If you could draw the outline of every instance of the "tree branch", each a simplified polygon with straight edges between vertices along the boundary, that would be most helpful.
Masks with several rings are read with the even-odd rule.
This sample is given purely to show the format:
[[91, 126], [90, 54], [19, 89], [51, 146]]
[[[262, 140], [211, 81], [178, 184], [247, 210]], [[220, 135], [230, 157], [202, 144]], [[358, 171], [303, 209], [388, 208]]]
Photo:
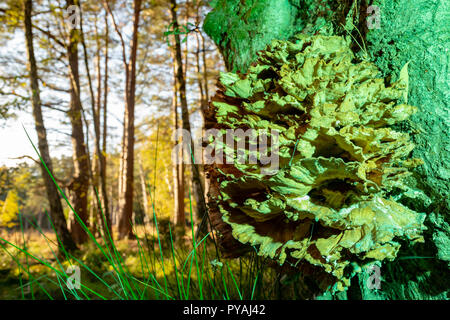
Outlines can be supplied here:
[[28, 155], [22, 155], [24, 156], [13, 158], [8, 158], [11, 160], [18, 160], [29, 159], [33, 161], [38, 164], [42, 163], [41, 162]]
[[56, 43], [61, 46], [61, 47], [66, 48], [66, 45], [55, 36], [51, 33], [50, 32], [45, 30], [34, 24], [33, 23], [33, 28], [34, 28], [43, 33], [49, 38], [53, 40]]

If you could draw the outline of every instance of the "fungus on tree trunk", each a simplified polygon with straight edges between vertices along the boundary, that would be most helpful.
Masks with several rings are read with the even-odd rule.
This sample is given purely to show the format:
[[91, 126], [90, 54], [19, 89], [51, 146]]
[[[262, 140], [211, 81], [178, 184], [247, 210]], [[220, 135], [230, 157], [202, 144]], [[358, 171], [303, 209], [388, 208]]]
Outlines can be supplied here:
[[423, 160], [407, 158], [414, 147], [408, 134], [395, 131], [392, 125], [405, 120], [417, 110], [407, 103], [408, 81], [407, 65], [404, 67], [397, 82], [387, 85], [376, 66], [368, 61], [357, 61], [346, 39], [338, 36], [308, 36], [303, 34], [294, 37], [292, 41], [275, 40], [264, 50], [259, 53], [257, 61], [251, 65], [246, 74], [222, 73], [219, 82], [219, 90], [212, 100], [207, 114], [206, 129], [218, 129], [224, 136], [227, 129], [275, 130], [280, 133], [277, 146], [269, 146], [279, 154], [279, 169], [267, 174], [264, 164], [242, 163], [237, 156], [237, 148], [215, 140], [215, 150], [232, 150], [233, 164], [213, 164], [205, 166], [210, 181], [209, 202], [212, 223], [219, 232], [221, 248], [228, 257], [238, 257], [253, 246], [260, 256], [267, 257], [284, 266], [291, 266], [315, 277], [318, 286], [323, 290], [342, 291], [350, 285], [350, 279], [368, 262], [394, 259], [400, 247], [398, 238], [418, 242], [423, 241], [422, 232], [425, 215], [411, 210], [395, 201], [389, 194], [396, 189], [405, 189], [404, 180], [410, 173], [409, 169], [421, 164]]

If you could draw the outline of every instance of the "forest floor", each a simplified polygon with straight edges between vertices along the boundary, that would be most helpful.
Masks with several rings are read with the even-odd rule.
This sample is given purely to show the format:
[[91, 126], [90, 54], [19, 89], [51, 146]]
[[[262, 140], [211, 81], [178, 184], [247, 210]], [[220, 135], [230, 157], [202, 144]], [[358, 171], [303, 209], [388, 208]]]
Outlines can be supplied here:
[[[114, 246], [106, 246], [102, 239], [91, 240], [82, 246], [79, 252], [65, 258], [58, 257], [55, 234], [51, 232], [28, 231], [23, 233], [19, 230], [0, 233], [0, 263], [0, 300], [7, 299], [168, 299], [268, 299], [280, 297], [274, 284], [277, 280], [274, 270], [267, 267], [259, 257], [251, 253], [239, 259], [226, 260], [219, 257], [211, 235], [203, 237], [194, 243], [189, 230], [180, 241], [173, 242], [172, 231], [162, 229], [158, 232], [155, 228], [139, 226], [135, 230], [137, 240], [126, 240], [114, 241]], [[79, 289], [70, 285], [78, 279], [81, 285]], [[78, 276], [73, 266], [79, 269]]]

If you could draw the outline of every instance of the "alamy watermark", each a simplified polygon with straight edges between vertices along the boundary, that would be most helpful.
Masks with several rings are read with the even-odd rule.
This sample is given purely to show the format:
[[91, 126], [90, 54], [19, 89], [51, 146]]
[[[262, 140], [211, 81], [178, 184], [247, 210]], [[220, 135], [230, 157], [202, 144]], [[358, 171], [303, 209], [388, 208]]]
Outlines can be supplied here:
[[366, 281], [366, 285], [369, 290], [380, 290], [381, 288], [381, 270], [379, 266], [375, 265], [372, 265], [366, 269], [366, 272], [370, 275], [367, 279]]
[[378, 6], [372, 5], [368, 7], [366, 13], [367, 11], [368, 16], [366, 21], [368, 29], [370, 30], [375, 29], [380, 29], [381, 27], [381, 16], [380, 9]]
[[79, 290], [81, 287], [81, 273], [80, 268], [79, 266], [75, 266], [71, 265], [73, 266], [68, 267], [66, 271], [66, 273], [68, 276], [66, 283], [67, 287], [71, 290], [75, 290], [73, 289]]
[[71, 29], [76, 29], [80, 25], [81, 17], [80, 7], [76, 5], [70, 5], [72, 6], [68, 6], [64, 13], [64, 17], [66, 22]]
[[212, 129], [207, 130], [202, 138], [198, 139], [194, 139], [188, 131], [183, 129], [178, 129], [175, 133], [175, 141], [182, 140], [172, 149], [172, 161], [177, 164], [181, 162], [188, 164], [254, 164], [258, 164], [261, 169], [260, 174], [267, 175], [272, 175], [277, 173], [279, 169], [279, 136], [280, 134], [278, 130], [263, 130], [249, 129], [244, 131], [243, 129], [228, 129], [224, 130]]

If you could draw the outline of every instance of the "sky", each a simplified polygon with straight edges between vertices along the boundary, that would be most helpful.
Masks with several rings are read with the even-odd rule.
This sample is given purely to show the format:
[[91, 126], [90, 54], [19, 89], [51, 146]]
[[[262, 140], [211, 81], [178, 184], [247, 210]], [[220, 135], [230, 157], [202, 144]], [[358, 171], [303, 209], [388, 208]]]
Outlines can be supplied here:
[[[27, 132], [33, 142], [37, 146], [37, 135], [35, 129], [30, 107], [28, 112], [24, 111], [16, 113], [18, 118], [0, 122], [0, 166], [4, 165], [10, 167], [22, 162], [32, 163], [34, 161], [28, 158], [15, 159], [26, 156], [31, 156], [34, 160], [39, 158], [27, 136]], [[52, 157], [59, 157], [63, 155], [70, 155], [72, 151], [70, 141], [65, 133], [58, 131], [60, 129], [66, 131], [66, 126], [62, 127], [58, 119], [50, 117], [46, 117], [44, 112], [44, 120], [47, 132], [50, 148], [50, 153]], [[123, 118], [123, 109], [120, 105], [120, 101], [116, 100], [110, 102], [109, 106], [111, 113], [116, 117], [110, 117], [109, 121], [109, 128], [113, 130], [108, 137], [110, 146], [115, 144], [117, 138], [121, 133], [121, 124], [117, 119]], [[60, 144], [64, 141], [64, 145]]]
[[8, 120], [7, 124], [2, 126], [0, 129], [0, 166], [6, 165], [7, 166], [13, 166], [20, 162], [29, 162], [33, 160], [17, 160], [11, 159], [27, 155], [31, 156], [34, 158], [38, 158], [32, 146], [27, 137], [24, 129], [22, 123], [33, 141], [37, 141], [35, 131], [30, 121], [25, 121], [24, 116], [19, 120]]
[[[27, 137], [23, 126], [26, 128], [31, 138], [35, 141], [38, 139], [34, 129], [31, 114], [25, 112], [21, 112], [16, 119], [0, 120], [0, 165], [13, 166], [13, 165], [24, 161], [29, 162], [33, 160], [15, 160], [11, 159], [26, 155], [37, 157], [30, 142]], [[18, 37], [14, 37], [2, 46], [1, 50], [8, 54], [12, 54], [16, 51], [23, 55], [23, 45], [21, 46], [20, 38]], [[6, 69], [10, 66], [0, 64], [0, 74], [6, 74]]]

